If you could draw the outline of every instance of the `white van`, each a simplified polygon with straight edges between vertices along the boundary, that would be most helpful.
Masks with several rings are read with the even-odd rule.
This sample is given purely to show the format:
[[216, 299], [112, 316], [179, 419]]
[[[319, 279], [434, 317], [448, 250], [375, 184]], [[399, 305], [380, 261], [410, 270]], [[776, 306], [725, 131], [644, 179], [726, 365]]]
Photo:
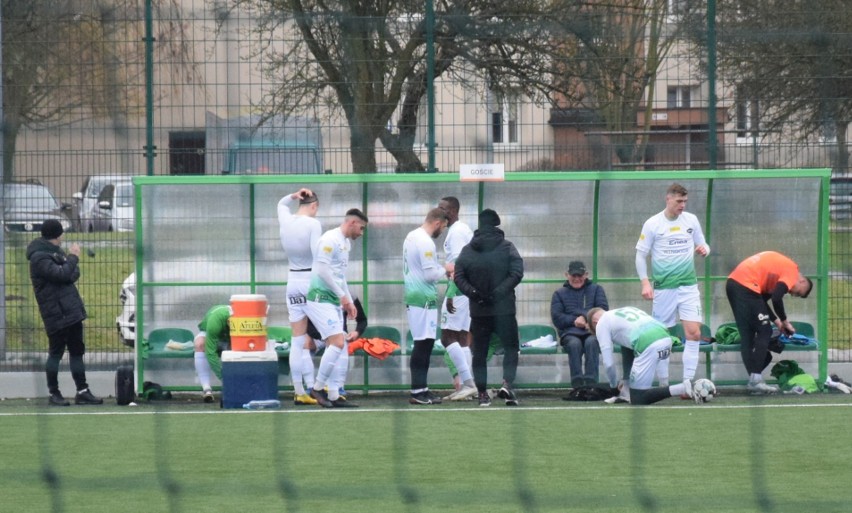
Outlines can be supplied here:
[[88, 227], [88, 231], [132, 231], [134, 227], [134, 198], [132, 182], [124, 180], [107, 184], [103, 187], [98, 197], [96, 206], [91, 213], [91, 220]]
[[77, 230], [85, 232], [91, 232], [95, 230], [93, 223], [93, 213], [97, 208], [99, 197], [104, 186], [108, 184], [120, 181], [127, 181], [131, 177], [124, 175], [93, 175], [86, 178], [80, 191], [73, 194], [76, 204], [77, 220]]

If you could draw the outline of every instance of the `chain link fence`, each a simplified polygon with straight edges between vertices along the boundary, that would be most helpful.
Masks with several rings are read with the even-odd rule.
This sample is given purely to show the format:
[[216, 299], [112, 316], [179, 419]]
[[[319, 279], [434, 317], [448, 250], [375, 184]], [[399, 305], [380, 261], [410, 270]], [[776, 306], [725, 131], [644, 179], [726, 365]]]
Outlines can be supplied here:
[[115, 324], [122, 313], [121, 287], [134, 268], [136, 241], [126, 213], [133, 201], [120, 193], [129, 176], [141, 175], [457, 173], [461, 164], [503, 163], [506, 171], [683, 171], [705, 169], [832, 168], [828, 326], [831, 361], [850, 361], [851, 346], [852, 190], [846, 141], [852, 89], [846, 71], [852, 58], [852, 15], [841, 0], [821, 0], [781, 7], [756, 0], [577, 2], [462, 1], [287, 3], [258, 0], [30, 0], [2, 0], [3, 216], [0, 313], [0, 371], [42, 370], [46, 339], [32, 294], [25, 250], [44, 218], [57, 217], [67, 224], [66, 243], [78, 242], [95, 252], [83, 254], [79, 286], [90, 314], [85, 326], [90, 366], [110, 368], [133, 353]]

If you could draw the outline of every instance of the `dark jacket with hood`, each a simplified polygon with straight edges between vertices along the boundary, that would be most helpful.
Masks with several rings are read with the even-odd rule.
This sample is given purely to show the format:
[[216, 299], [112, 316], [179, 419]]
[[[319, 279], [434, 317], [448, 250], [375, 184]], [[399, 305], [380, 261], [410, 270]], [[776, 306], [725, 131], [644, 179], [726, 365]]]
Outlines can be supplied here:
[[481, 226], [475, 233], [470, 243], [463, 248], [455, 264], [454, 281], [462, 293], [470, 299], [470, 317], [477, 317], [503, 315], [515, 315], [516, 311], [514, 289], [522, 280], [524, 273], [523, 260], [513, 243], [505, 240], [504, 231], [492, 226]]
[[30, 265], [30, 275], [37, 303], [48, 335], [81, 321], [87, 317], [84, 305], [75, 283], [81, 277], [78, 265], [79, 258], [74, 255], [66, 255], [62, 249], [45, 238], [37, 238], [28, 245], [26, 252]]
[[560, 340], [566, 335], [573, 335], [582, 339], [590, 334], [588, 330], [580, 328], [574, 325], [575, 320], [580, 316], [586, 316], [589, 309], [599, 307], [608, 310], [608, 302], [603, 287], [594, 283], [587, 278], [582, 287], [578, 289], [573, 288], [568, 281], [553, 293], [551, 303], [551, 315], [552, 323], [557, 329]]

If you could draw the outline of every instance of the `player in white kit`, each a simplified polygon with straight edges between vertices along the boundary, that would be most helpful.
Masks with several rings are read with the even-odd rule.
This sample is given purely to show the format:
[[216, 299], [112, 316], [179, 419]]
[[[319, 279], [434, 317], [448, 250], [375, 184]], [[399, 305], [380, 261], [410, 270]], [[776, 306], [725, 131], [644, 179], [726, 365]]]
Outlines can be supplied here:
[[[642, 285], [641, 292], [642, 297], [653, 301], [652, 316], [667, 328], [674, 326], [679, 318], [683, 325], [685, 336], [683, 358], [683, 378], [693, 380], [699, 361], [699, 346], [701, 338], [702, 309], [695, 268], [694, 255], [707, 256], [710, 252], [697, 217], [685, 210], [687, 202], [687, 191], [682, 185], [675, 183], [667, 188], [665, 209], [647, 220], [644, 224], [636, 248], [635, 265]], [[667, 366], [664, 374], [657, 374], [661, 383], [668, 384]], [[649, 254], [651, 262], [651, 272], [649, 276], [647, 264]]]
[[[305, 348], [308, 319], [305, 311], [306, 295], [308, 290], [315, 247], [322, 233], [320, 222], [316, 219], [319, 203], [317, 195], [308, 189], [303, 188], [296, 192], [281, 198], [277, 206], [280, 240], [288, 259], [287, 300], [289, 319], [292, 334], [289, 361], [292, 382], [294, 389], [294, 404], [299, 405], [317, 404], [306, 391], [314, 385], [314, 368], [310, 353]], [[299, 205], [295, 214], [291, 213], [290, 206], [298, 200]]]
[[348, 354], [345, 337], [344, 310], [349, 318], [356, 318], [357, 312], [346, 279], [346, 275], [351, 247], [351, 241], [357, 240], [363, 234], [368, 222], [367, 216], [358, 209], [352, 209], [347, 211], [344, 219], [340, 226], [324, 233], [320, 238], [317, 244], [312, 265], [310, 284], [306, 297], [306, 314], [328, 345], [322, 357], [314, 384], [310, 391], [310, 395], [321, 407], [354, 407], [351, 402], [340, 400], [338, 387], [329, 387], [326, 394], [325, 389], [337, 365], [348, 365]]
[[467, 399], [477, 394], [471, 367], [472, 354], [470, 348], [470, 318], [469, 299], [459, 291], [453, 280], [455, 262], [463, 247], [469, 243], [473, 236], [473, 232], [467, 224], [459, 220], [460, 201], [455, 197], [448, 196], [441, 199], [438, 206], [447, 212], [448, 228], [444, 243], [445, 262], [444, 267], [449, 281], [441, 312], [440, 324], [441, 330], [441, 341], [445, 348], [447, 354], [458, 373], [456, 391], [444, 398], [455, 401]]
[[672, 341], [667, 328], [640, 309], [633, 307], [625, 307], [607, 311], [596, 307], [588, 311], [589, 328], [592, 334], [596, 335], [600, 346], [602, 360], [610, 386], [614, 388], [618, 381], [617, 371], [614, 363], [613, 349], [616, 344], [632, 351], [635, 355], [629, 377], [625, 376], [625, 386], [629, 386], [631, 405], [645, 405], [654, 403], [669, 397], [685, 394], [693, 398], [693, 388], [690, 380], [686, 379], [680, 384], [669, 386], [652, 387], [656, 371], [661, 362], [665, 365], [671, 353]]
[[410, 359], [411, 386], [410, 403], [420, 405], [438, 404], [443, 401], [428, 390], [427, 377], [432, 351], [436, 337], [438, 316], [437, 295], [437, 282], [447, 273], [437, 260], [435, 240], [447, 226], [447, 211], [436, 207], [429, 211], [421, 226], [407, 234], [403, 246], [403, 261], [404, 295], [409, 327], [414, 343]]

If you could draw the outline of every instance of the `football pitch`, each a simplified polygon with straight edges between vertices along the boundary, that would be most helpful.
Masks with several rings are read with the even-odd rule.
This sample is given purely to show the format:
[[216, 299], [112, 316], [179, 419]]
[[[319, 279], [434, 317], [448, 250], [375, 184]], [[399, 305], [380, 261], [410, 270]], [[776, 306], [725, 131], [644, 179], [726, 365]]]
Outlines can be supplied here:
[[506, 407], [498, 400], [488, 409], [471, 402], [418, 407], [408, 405], [403, 393], [351, 397], [361, 408], [324, 410], [313, 407], [295, 407], [287, 400], [281, 410], [248, 411], [223, 409], [201, 402], [196, 394], [178, 395], [169, 401], [141, 402], [138, 407], [118, 407], [111, 399], [102, 407], [47, 408], [42, 400], [0, 401], [3, 448], [0, 470], [0, 510], [14, 512], [448, 512], [821, 512], [849, 512], [852, 498], [848, 425], [852, 419], [852, 396], [839, 394], [757, 397], [726, 389], [713, 403], [700, 406], [673, 397], [649, 408], [562, 401], [558, 391], [520, 391], [521, 407]]

